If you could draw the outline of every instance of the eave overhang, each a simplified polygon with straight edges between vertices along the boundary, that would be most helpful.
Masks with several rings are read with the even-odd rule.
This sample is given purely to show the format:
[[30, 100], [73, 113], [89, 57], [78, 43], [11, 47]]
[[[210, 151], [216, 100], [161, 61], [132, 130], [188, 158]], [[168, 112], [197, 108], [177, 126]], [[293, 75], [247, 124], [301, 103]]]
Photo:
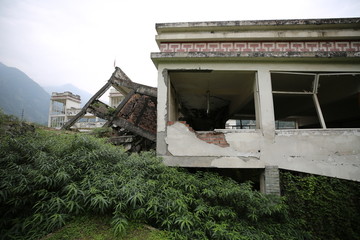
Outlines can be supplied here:
[[307, 62], [337, 62], [356, 63], [360, 63], [360, 52], [158, 52], [156, 53], [151, 53], [151, 58], [156, 67], [157, 67], [159, 63], [176, 62], [230, 62], [228, 61], [237, 62]]

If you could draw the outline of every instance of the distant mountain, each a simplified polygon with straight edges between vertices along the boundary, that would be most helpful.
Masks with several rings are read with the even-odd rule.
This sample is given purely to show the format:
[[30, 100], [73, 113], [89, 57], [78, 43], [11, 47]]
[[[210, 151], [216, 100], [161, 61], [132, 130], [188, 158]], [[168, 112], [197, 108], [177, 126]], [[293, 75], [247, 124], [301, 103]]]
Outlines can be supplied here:
[[75, 86], [71, 84], [63, 84], [65, 85], [57, 86], [43, 86], [43, 87], [51, 96], [52, 92], [59, 92], [57, 93], [68, 91], [76, 95], [80, 95], [81, 99], [81, 105], [84, 106], [87, 102], [93, 95], [88, 92], [78, 88]]
[[20, 118], [23, 116], [24, 120], [46, 125], [48, 120], [48, 115], [50, 100], [50, 95], [38, 84], [17, 68], [7, 66], [1, 63], [0, 64], [0, 106], [6, 114], [16, 115]]

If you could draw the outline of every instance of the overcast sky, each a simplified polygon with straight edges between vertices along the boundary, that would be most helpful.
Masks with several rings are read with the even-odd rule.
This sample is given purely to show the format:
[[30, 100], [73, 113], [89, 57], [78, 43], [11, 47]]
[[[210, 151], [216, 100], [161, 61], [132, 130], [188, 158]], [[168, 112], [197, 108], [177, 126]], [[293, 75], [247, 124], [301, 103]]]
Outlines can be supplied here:
[[178, 1], [164, 0], [145, 0], [141, 1], [131, 0], [0, 0], [0, 61], [6, 65], [18, 68], [41, 85], [62, 85], [66, 83], [70, 83], [93, 94], [108, 80], [114, 70], [113, 65], [116, 58], [116, 63], [133, 81], [156, 87], [157, 71], [150, 58], [150, 53], [159, 51], [155, 41], [155, 23], [174, 22], [209, 21], [282, 19], [315, 18], [360, 17], [360, 0], [254, 0], [223, 0], [219, 1], [205, 0], [182, 0]]

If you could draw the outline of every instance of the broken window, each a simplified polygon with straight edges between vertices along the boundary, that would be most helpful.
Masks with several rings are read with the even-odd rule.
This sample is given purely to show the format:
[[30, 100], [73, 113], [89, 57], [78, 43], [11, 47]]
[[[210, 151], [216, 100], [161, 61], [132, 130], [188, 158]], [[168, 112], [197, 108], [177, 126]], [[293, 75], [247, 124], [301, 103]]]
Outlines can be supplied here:
[[229, 119], [226, 123], [225, 129], [256, 129], [256, 121], [254, 120], [235, 119], [234, 119]]
[[241, 71], [207, 71], [195, 70], [193, 71], [169, 71], [170, 84], [168, 94], [169, 98], [168, 107], [169, 121], [186, 121], [195, 131], [208, 131], [216, 129], [224, 129], [232, 124], [226, 122], [230, 119], [235, 122], [235, 128], [254, 128], [256, 120], [255, 112], [254, 89], [256, 76], [255, 72]]
[[278, 129], [296, 129], [297, 127], [297, 122], [293, 120], [284, 121], [280, 121], [279, 120], [275, 121], [275, 128]]
[[[274, 107], [274, 111], [277, 129], [292, 128], [303, 128], [307, 129], [314, 128], [360, 128], [360, 73], [317, 73], [295, 72], [271, 72]], [[288, 122], [286, 125], [279, 123]]]
[[65, 114], [65, 102], [59, 101], [52, 101], [52, 109], [51, 107], [52, 112], [49, 114], [53, 115], [56, 115]]
[[64, 125], [65, 117], [61, 116], [57, 116], [59, 117], [52, 117], [51, 119], [51, 123], [50, 127], [55, 128], [60, 128]]

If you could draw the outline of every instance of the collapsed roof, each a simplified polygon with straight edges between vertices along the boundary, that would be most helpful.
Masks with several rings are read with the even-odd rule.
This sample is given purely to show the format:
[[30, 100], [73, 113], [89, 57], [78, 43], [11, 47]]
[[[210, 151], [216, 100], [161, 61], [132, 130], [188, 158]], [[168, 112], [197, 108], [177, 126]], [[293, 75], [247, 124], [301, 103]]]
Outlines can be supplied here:
[[[127, 136], [124, 142], [129, 142], [129, 136], [133, 137], [136, 136], [152, 142], [156, 142], [156, 126], [157, 110], [156, 106], [157, 102], [157, 89], [155, 88], [133, 82], [130, 79], [120, 68], [116, 67], [112, 75], [105, 85], [89, 100], [78, 114], [67, 122], [62, 128], [68, 130], [81, 118], [88, 112], [93, 114], [98, 117], [107, 120], [104, 126], [112, 127], [118, 129], [122, 129], [122, 133], [126, 133]], [[115, 109], [102, 102], [99, 99], [111, 86], [124, 95], [125, 97]]]

